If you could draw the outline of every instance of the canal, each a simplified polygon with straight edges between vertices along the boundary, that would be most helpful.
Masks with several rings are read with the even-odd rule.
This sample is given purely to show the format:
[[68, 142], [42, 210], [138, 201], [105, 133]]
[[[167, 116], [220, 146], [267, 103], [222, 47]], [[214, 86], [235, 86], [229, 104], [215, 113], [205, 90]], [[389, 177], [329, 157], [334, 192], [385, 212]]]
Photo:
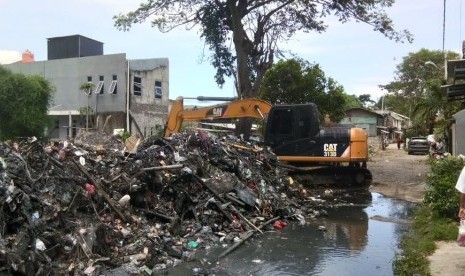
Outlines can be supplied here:
[[196, 261], [184, 263], [168, 271], [168, 275], [342, 275], [393, 275], [393, 262], [395, 255], [399, 250], [398, 245], [402, 236], [410, 227], [409, 219], [415, 206], [413, 203], [391, 198], [387, 198], [377, 193], [371, 193], [371, 199], [367, 203], [357, 204], [352, 203], [337, 205], [327, 211], [327, 216], [307, 219], [304, 225], [293, 223], [283, 230], [266, 232], [262, 235], [257, 234], [250, 240], [220, 260], [216, 257], [226, 250], [228, 246], [207, 247], [198, 250]]

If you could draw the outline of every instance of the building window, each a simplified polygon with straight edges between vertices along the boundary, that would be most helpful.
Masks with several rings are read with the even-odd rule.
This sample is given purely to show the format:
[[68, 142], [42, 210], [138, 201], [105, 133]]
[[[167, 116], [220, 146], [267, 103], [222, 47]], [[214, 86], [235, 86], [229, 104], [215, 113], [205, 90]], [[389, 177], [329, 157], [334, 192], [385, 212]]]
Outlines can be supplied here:
[[103, 94], [104, 88], [104, 76], [100, 76], [99, 79], [99, 81], [94, 92], [94, 93]]
[[88, 76], [87, 78], [87, 82], [92, 82], [92, 76]]
[[155, 81], [155, 98], [160, 98], [161, 100], [162, 96], [162, 82], [160, 81]]
[[117, 75], [113, 75], [112, 80], [112, 81], [109, 88], [108, 93], [113, 94], [117, 94]]
[[142, 79], [143, 78], [134, 76], [133, 79], [133, 85], [134, 95], [139, 96], [143, 95], [142, 94]]

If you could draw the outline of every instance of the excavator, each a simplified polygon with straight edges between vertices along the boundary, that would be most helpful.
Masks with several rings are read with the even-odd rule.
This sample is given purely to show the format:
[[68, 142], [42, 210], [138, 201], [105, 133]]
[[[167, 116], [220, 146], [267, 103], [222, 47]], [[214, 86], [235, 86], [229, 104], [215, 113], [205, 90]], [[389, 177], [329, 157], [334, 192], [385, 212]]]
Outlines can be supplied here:
[[210, 106], [206, 106], [189, 109], [184, 109], [184, 97], [178, 97], [173, 103], [167, 119], [164, 136], [168, 137], [179, 132], [184, 121], [201, 121], [222, 119], [257, 118], [265, 121], [264, 144], [276, 155], [279, 165], [290, 169], [290, 175], [309, 185], [328, 185], [366, 187], [371, 184], [372, 176], [367, 168], [368, 152], [368, 137], [365, 129], [350, 127], [320, 127], [318, 107], [313, 103], [299, 104], [273, 105], [257, 98], [239, 99], [216, 97], [198, 97], [193, 99], [202, 100], [222, 100], [227, 102]]

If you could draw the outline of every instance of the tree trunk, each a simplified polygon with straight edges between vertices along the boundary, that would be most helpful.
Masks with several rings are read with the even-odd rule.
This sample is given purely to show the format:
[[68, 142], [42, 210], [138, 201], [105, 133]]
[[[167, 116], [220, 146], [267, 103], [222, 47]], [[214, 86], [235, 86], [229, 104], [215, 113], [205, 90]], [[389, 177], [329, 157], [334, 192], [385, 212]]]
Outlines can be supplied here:
[[[241, 7], [236, 6], [233, 0], [229, 5], [229, 7], [231, 12], [233, 32], [233, 40], [237, 56], [236, 64], [237, 68], [238, 94], [240, 98], [244, 99], [253, 97], [252, 92], [252, 84], [249, 76], [248, 59], [248, 55], [250, 51], [250, 41], [248, 41], [241, 20]], [[252, 118], [240, 118], [236, 124], [235, 135], [243, 135], [244, 139], [248, 140], [251, 134]]]
[[244, 140], [249, 140], [249, 139], [251, 135], [252, 121], [254, 120], [251, 118], [240, 118], [236, 124], [235, 133], [238, 136], [242, 136]]

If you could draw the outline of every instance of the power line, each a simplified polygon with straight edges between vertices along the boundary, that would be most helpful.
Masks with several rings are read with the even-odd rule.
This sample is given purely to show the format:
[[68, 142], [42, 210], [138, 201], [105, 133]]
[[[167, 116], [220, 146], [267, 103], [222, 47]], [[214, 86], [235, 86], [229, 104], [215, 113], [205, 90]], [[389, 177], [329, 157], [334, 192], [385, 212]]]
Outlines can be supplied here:
[[444, 0], [443, 15], [443, 34], [442, 49], [443, 53], [445, 50], [445, 32], [446, 16], [446, 0]]

